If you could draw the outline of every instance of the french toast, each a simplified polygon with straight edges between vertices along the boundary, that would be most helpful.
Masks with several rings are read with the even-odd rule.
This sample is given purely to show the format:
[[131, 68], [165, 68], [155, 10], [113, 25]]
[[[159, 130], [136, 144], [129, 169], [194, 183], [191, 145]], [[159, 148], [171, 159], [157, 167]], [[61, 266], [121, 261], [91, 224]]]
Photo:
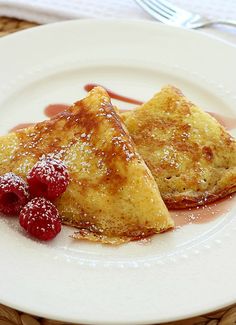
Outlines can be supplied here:
[[106, 92], [102, 87], [96, 87], [84, 98], [50, 120], [38, 123], [31, 127], [0, 137], [0, 176], [7, 172], [12, 172], [26, 179], [28, 173], [34, 164], [42, 157], [48, 155], [60, 159], [66, 164], [69, 174], [70, 182], [65, 192], [54, 202], [60, 213], [64, 224], [74, 226], [79, 229], [72, 237], [107, 243], [118, 244], [122, 242], [139, 239], [157, 233], [162, 232], [173, 226], [173, 222], [159, 192], [158, 187], [150, 171], [137, 151], [133, 142], [119, 116], [114, 109]]
[[170, 86], [166, 86], [150, 100], [132, 111], [121, 113], [124, 122], [137, 148], [153, 175], [158, 185], [162, 197], [168, 208], [174, 209], [178, 209], [197, 206], [213, 202], [230, 194], [236, 191], [236, 142], [214, 118], [189, 101], [177, 88]]

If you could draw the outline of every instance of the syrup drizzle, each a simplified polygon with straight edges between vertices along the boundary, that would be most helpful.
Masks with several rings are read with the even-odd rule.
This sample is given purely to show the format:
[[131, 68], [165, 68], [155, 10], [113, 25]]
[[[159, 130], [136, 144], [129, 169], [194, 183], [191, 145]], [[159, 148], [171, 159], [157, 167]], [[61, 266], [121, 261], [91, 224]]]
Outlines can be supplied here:
[[68, 108], [69, 108], [69, 105], [67, 104], [62, 104], [58, 103], [60, 104], [51, 104], [45, 107], [44, 112], [44, 114], [48, 117], [52, 117], [62, 112]]
[[98, 84], [93, 83], [89, 83], [84, 86], [84, 88], [87, 92], [91, 91], [94, 87], [99, 86], [103, 87], [107, 92], [110, 97], [114, 99], [116, 99], [120, 101], [137, 105], [142, 105], [143, 103], [144, 102], [128, 97], [126, 97], [115, 92], [105, 87]]
[[192, 208], [180, 210], [170, 210], [170, 213], [175, 222], [175, 227], [183, 226], [189, 224], [200, 224], [209, 222], [216, 219], [221, 216], [229, 212], [235, 203], [236, 196], [231, 195], [224, 199], [219, 200], [211, 204], [206, 205], [197, 207], [196, 208]]

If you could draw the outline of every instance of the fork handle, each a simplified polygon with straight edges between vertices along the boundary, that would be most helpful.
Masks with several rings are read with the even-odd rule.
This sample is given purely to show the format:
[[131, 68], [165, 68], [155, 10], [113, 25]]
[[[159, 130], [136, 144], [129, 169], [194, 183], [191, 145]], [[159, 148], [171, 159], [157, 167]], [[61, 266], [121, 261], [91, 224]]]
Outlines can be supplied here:
[[203, 23], [200, 23], [193, 28], [198, 28], [207, 26], [217, 24], [227, 25], [231, 26], [236, 27], [236, 21], [234, 20], [210, 20]]

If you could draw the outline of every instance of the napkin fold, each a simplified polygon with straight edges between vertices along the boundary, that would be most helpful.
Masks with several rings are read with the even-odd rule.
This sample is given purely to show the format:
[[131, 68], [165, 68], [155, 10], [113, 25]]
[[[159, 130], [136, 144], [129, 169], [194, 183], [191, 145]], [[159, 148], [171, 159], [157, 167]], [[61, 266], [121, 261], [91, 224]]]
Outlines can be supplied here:
[[[6, 16], [33, 21], [40, 23], [48, 23], [67, 19], [84, 18], [117, 18], [140, 19], [152, 19], [145, 11], [140, 8], [134, 0], [0, 0], [0, 16]], [[171, 2], [189, 10], [197, 12], [211, 18], [221, 18], [236, 19], [236, 0], [207, 0], [203, 1], [195, 0], [172, 0]]]
[[144, 12], [136, 3], [135, 1], [129, 0], [0, 0], [0, 16], [8, 16], [33, 21], [40, 23], [48, 23], [62, 20], [80, 18], [112, 18], [145, 19], [151, 19], [149, 15]]

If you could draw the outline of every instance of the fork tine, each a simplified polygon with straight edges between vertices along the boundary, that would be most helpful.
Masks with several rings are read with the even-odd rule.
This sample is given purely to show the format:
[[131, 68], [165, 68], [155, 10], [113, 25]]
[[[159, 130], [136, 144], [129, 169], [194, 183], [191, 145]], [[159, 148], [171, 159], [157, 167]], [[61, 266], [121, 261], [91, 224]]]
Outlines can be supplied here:
[[148, 0], [153, 3], [153, 7], [154, 5], [157, 9], [161, 10], [158, 8], [160, 8], [168, 14], [172, 15], [175, 14], [176, 11], [170, 7], [167, 7], [164, 3], [163, 5], [163, 1], [159, 0], [161, 1], [157, 0]]
[[166, 0], [155, 0], [155, 2], [158, 2], [160, 6], [161, 5], [168, 10], [169, 10], [176, 14], [184, 13], [188, 13], [187, 11], [173, 4]]
[[165, 22], [171, 18], [171, 17], [167, 12], [162, 10], [162, 8], [158, 7], [155, 2], [155, 4], [149, 0], [136, 0], [140, 5], [144, 9], [152, 16], [160, 21]]

